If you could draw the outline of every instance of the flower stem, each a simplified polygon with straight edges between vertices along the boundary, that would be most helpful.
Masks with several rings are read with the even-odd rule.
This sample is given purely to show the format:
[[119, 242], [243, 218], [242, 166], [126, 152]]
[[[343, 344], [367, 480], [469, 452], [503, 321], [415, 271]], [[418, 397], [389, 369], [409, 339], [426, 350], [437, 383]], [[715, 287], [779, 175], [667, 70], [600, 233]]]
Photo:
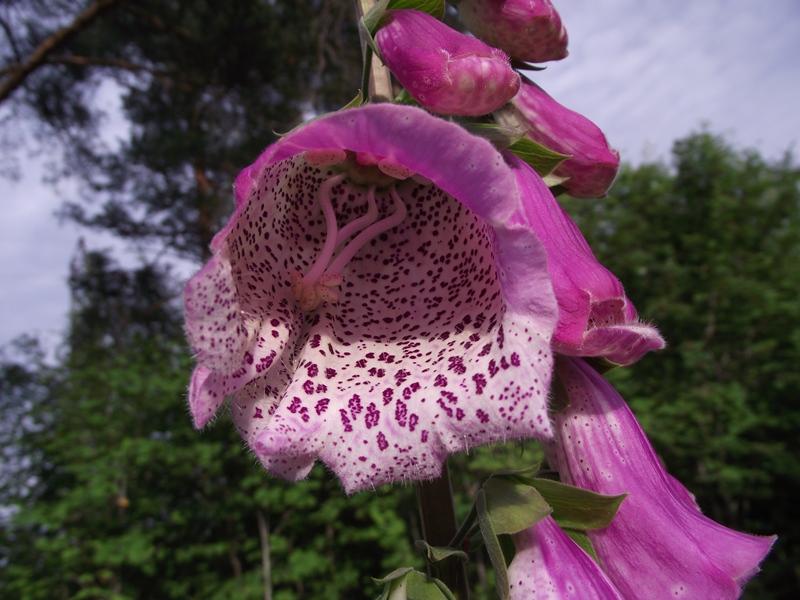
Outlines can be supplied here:
[[[454, 505], [448, 465], [445, 460], [440, 478], [430, 481], [423, 481], [416, 484], [417, 497], [421, 517], [424, 540], [430, 545], [435, 546], [446, 547], [455, 536], [458, 528]], [[451, 557], [440, 563], [439, 576], [449, 589], [454, 592], [458, 600], [469, 600], [469, 592], [465, 565], [459, 559]]]
[[[362, 39], [362, 50], [364, 58], [364, 78], [363, 87], [368, 89], [362, 90], [372, 102], [386, 102], [391, 101], [393, 97], [390, 71], [380, 60], [376, 60], [372, 50]], [[357, 19], [359, 20], [376, 4], [376, 0], [356, 0]]]

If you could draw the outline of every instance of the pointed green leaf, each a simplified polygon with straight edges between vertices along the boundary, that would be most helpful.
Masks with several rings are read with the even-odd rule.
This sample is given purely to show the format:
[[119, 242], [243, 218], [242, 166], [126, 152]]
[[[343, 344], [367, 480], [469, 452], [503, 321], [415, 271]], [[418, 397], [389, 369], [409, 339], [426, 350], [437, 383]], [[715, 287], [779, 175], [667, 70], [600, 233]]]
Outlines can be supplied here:
[[598, 560], [596, 552], [590, 539], [584, 531], [573, 529], [563, 528], [563, 531], [579, 546], [597, 562]]
[[491, 476], [482, 488], [486, 496], [486, 502], [493, 529], [498, 534], [512, 534], [524, 530], [544, 518], [551, 513], [552, 509], [532, 484], [524, 483], [518, 480], [513, 476]]
[[457, 600], [451, 591], [440, 581], [416, 570], [407, 567], [398, 569], [382, 579], [372, 579], [377, 583], [386, 583], [379, 600]]
[[507, 567], [500, 542], [494, 529], [488, 511], [486, 494], [483, 488], [476, 494], [475, 504], [477, 509], [478, 520], [483, 539], [486, 549], [494, 570], [497, 594], [503, 600], [508, 600], [510, 592]]
[[347, 104], [340, 109], [341, 110], [358, 107], [364, 104], [365, 98], [363, 92], [359, 88], [357, 96]]
[[562, 162], [572, 156], [560, 154], [541, 145], [528, 138], [523, 138], [507, 148], [512, 152], [532, 167], [540, 176], [544, 177], [552, 173], [555, 168]]
[[403, 567], [395, 570], [388, 575], [380, 579], [372, 578], [375, 583], [380, 584], [387, 583], [401, 577], [405, 575], [409, 572], [415, 570], [411, 567]]
[[415, 546], [425, 551], [427, 559], [431, 562], [438, 562], [447, 558], [453, 556], [464, 562], [468, 562], [469, 558], [465, 552], [449, 547], [430, 546], [425, 540], [418, 540], [415, 542]]
[[548, 479], [538, 478], [530, 481], [533, 486], [553, 509], [553, 517], [559, 525], [564, 528], [581, 529], [599, 529], [607, 526], [611, 522], [623, 500], [627, 497], [627, 494], [616, 496], [606, 496], [598, 494], [570, 485]]

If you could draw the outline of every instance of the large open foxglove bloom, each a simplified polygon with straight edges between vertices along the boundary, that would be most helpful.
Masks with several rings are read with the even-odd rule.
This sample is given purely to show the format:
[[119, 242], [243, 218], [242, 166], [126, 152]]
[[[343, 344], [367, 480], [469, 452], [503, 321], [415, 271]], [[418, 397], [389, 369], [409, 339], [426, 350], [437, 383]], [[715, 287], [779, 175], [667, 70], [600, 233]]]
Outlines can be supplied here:
[[628, 494], [609, 526], [588, 532], [602, 567], [627, 600], [649, 599], [696, 598], [732, 599], [740, 597], [741, 587], [758, 571], [758, 567], [776, 539], [739, 533], [716, 523], [703, 515], [688, 490], [666, 472], [630, 409], [609, 383], [581, 359], [560, 357], [556, 362], [556, 371], [569, 399], [569, 406], [555, 415], [557, 430], [557, 466], [563, 482], [606, 495]]
[[196, 427], [205, 426], [228, 395], [237, 429], [270, 473], [294, 480], [305, 477], [318, 457], [338, 475], [348, 493], [393, 481], [436, 477], [447, 454], [476, 445], [519, 437], [551, 437], [546, 402], [552, 364], [550, 341], [558, 317], [544, 250], [527, 217], [512, 172], [494, 147], [459, 127], [412, 107], [376, 104], [328, 115], [303, 125], [271, 146], [235, 182], [236, 209], [229, 223], [212, 241], [213, 259], [186, 285], [185, 302], [188, 334], [199, 364], [192, 377], [189, 400]]
[[514, 173], [529, 220], [547, 251], [549, 270], [559, 308], [559, 319], [553, 342], [554, 351], [575, 356], [602, 357], [621, 365], [628, 365], [636, 361], [649, 351], [663, 348], [665, 343], [656, 328], [640, 321], [634, 306], [626, 296], [621, 282], [598, 261], [579, 229], [530, 166], [515, 156], [507, 153], [506, 158]]

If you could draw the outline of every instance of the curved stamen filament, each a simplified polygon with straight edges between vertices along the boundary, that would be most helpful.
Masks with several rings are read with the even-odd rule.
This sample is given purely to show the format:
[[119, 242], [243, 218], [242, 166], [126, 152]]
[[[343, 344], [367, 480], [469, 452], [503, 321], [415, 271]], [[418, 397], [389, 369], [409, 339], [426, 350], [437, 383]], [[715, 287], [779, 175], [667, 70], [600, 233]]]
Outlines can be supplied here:
[[339, 174], [326, 181], [319, 189], [318, 200], [321, 206], [326, 223], [327, 229], [325, 243], [313, 266], [302, 279], [303, 286], [313, 286], [319, 278], [325, 271], [332, 257], [337, 246], [337, 236], [338, 228], [335, 214], [330, 197], [330, 193], [333, 187], [339, 183], [345, 178], [345, 174]]
[[360, 232], [339, 254], [328, 267], [325, 272], [327, 274], [337, 274], [342, 272], [347, 264], [362, 247], [376, 236], [397, 226], [404, 220], [407, 214], [407, 207], [397, 193], [395, 186], [391, 186], [391, 192], [395, 205], [395, 210], [392, 215], [374, 223]]
[[[396, 210], [389, 216], [377, 222], [378, 212], [375, 196], [376, 185], [371, 186], [368, 193], [368, 205], [366, 214], [348, 223], [339, 231], [330, 196], [332, 188], [344, 178], [344, 173], [328, 180], [320, 187], [318, 199], [326, 221], [327, 231], [325, 243], [311, 269], [303, 276], [298, 270], [289, 274], [293, 297], [300, 302], [300, 307], [306, 311], [314, 310], [321, 302], [336, 303], [339, 297], [339, 292], [336, 288], [343, 282], [343, 269], [359, 250], [376, 236], [400, 224], [407, 216], [407, 208], [394, 186], [390, 187]], [[356, 236], [333, 258], [335, 250], [354, 234]]]
[[340, 229], [336, 237], [336, 247], [338, 247], [354, 234], [373, 224], [376, 220], [378, 216], [378, 211], [375, 199], [375, 193], [376, 185], [370, 187], [368, 194], [368, 210], [364, 215], [348, 223]]

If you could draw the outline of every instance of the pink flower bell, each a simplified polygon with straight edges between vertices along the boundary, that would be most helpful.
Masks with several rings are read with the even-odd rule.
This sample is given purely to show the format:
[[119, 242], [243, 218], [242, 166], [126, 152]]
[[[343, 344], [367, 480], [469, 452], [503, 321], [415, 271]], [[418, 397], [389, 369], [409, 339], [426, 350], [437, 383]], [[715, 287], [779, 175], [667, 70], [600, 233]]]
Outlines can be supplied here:
[[564, 600], [572, 598], [576, 600], [625, 600], [595, 561], [571, 539], [563, 531], [549, 515], [537, 523], [513, 536], [516, 552], [508, 570], [511, 600]]
[[568, 37], [559, 15], [549, 0], [459, 0], [457, 5], [462, 21], [476, 36], [492, 46], [502, 49], [513, 58], [527, 62], [538, 63], [563, 59], [567, 56]]
[[419, 104], [437, 114], [472, 116], [484, 115], [507, 103], [519, 90], [520, 76], [511, 68], [508, 57], [500, 50], [488, 46], [479, 40], [456, 31], [430, 15], [419, 11], [405, 9], [386, 11], [385, 22], [374, 36], [385, 62], [400, 83]]
[[234, 420], [239, 432], [269, 472], [291, 480], [303, 479], [318, 457], [338, 475], [348, 493], [394, 481], [436, 478], [447, 454], [485, 443], [523, 437], [552, 437], [546, 399], [552, 363], [550, 342], [557, 312], [543, 247], [527, 222], [511, 170], [490, 143], [416, 107], [380, 104], [345, 110], [310, 121], [280, 139], [238, 176], [235, 185], [236, 209], [227, 226], [212, 240], [213, 259], [185, 286], [186, 330], [198, 361], [189, 389], [189, 403], [196, 427], [205, 426], [229, 395]]
[[636, 309], [626, 296], [622, 284], [611, 272], [599, 263], [579, 229], [549, 191], [542, 179], [530, 166], [514, 155], [506, 152], [506, 158], [515, 175], [529, 221], [547, 250], [548, 266], [559, 307], [559, 320], [553, 341], [554, 350], [563, 354], [578, 356], [602, 357], [621, 365], [628, 365], [636, 361], [649, 351], [663, 348], [665, 344], [657, 329], [638, 320]]
[[554, 415], [557, 426], [557, 466], [563, 482], [606, 495], [628, 494], [610, 525], [601, 529], [587, 531], [604, 570], [626, 599], [670, 600], [674, 598], [723, 600], [738, 598], [742, 587], [757, 571], [776, 538], [754, 536], [734, 531], [716, 523], [703, 515], [687, 490], [666, 472], [630, 409], [609, 383], [581, 359], [561, 357], [556, 362], [556, 372], [569, 398], [569, 406]]
[[556, 168], [554, 175], [570, 178], [563, 184], [571, 196], [578, 198], [601, 198], [605, 196], [617, 173], [619, 166], [619, 153], [609, 146], [605, 136], [597, 126], [585, 117], [559, 104], [538, 86], [524, 79], [519, 93], [511, 103], [515, 109], [513, 124], [528, 129], [527, 136], [533, 140], [556, 152], [572, 156]]

